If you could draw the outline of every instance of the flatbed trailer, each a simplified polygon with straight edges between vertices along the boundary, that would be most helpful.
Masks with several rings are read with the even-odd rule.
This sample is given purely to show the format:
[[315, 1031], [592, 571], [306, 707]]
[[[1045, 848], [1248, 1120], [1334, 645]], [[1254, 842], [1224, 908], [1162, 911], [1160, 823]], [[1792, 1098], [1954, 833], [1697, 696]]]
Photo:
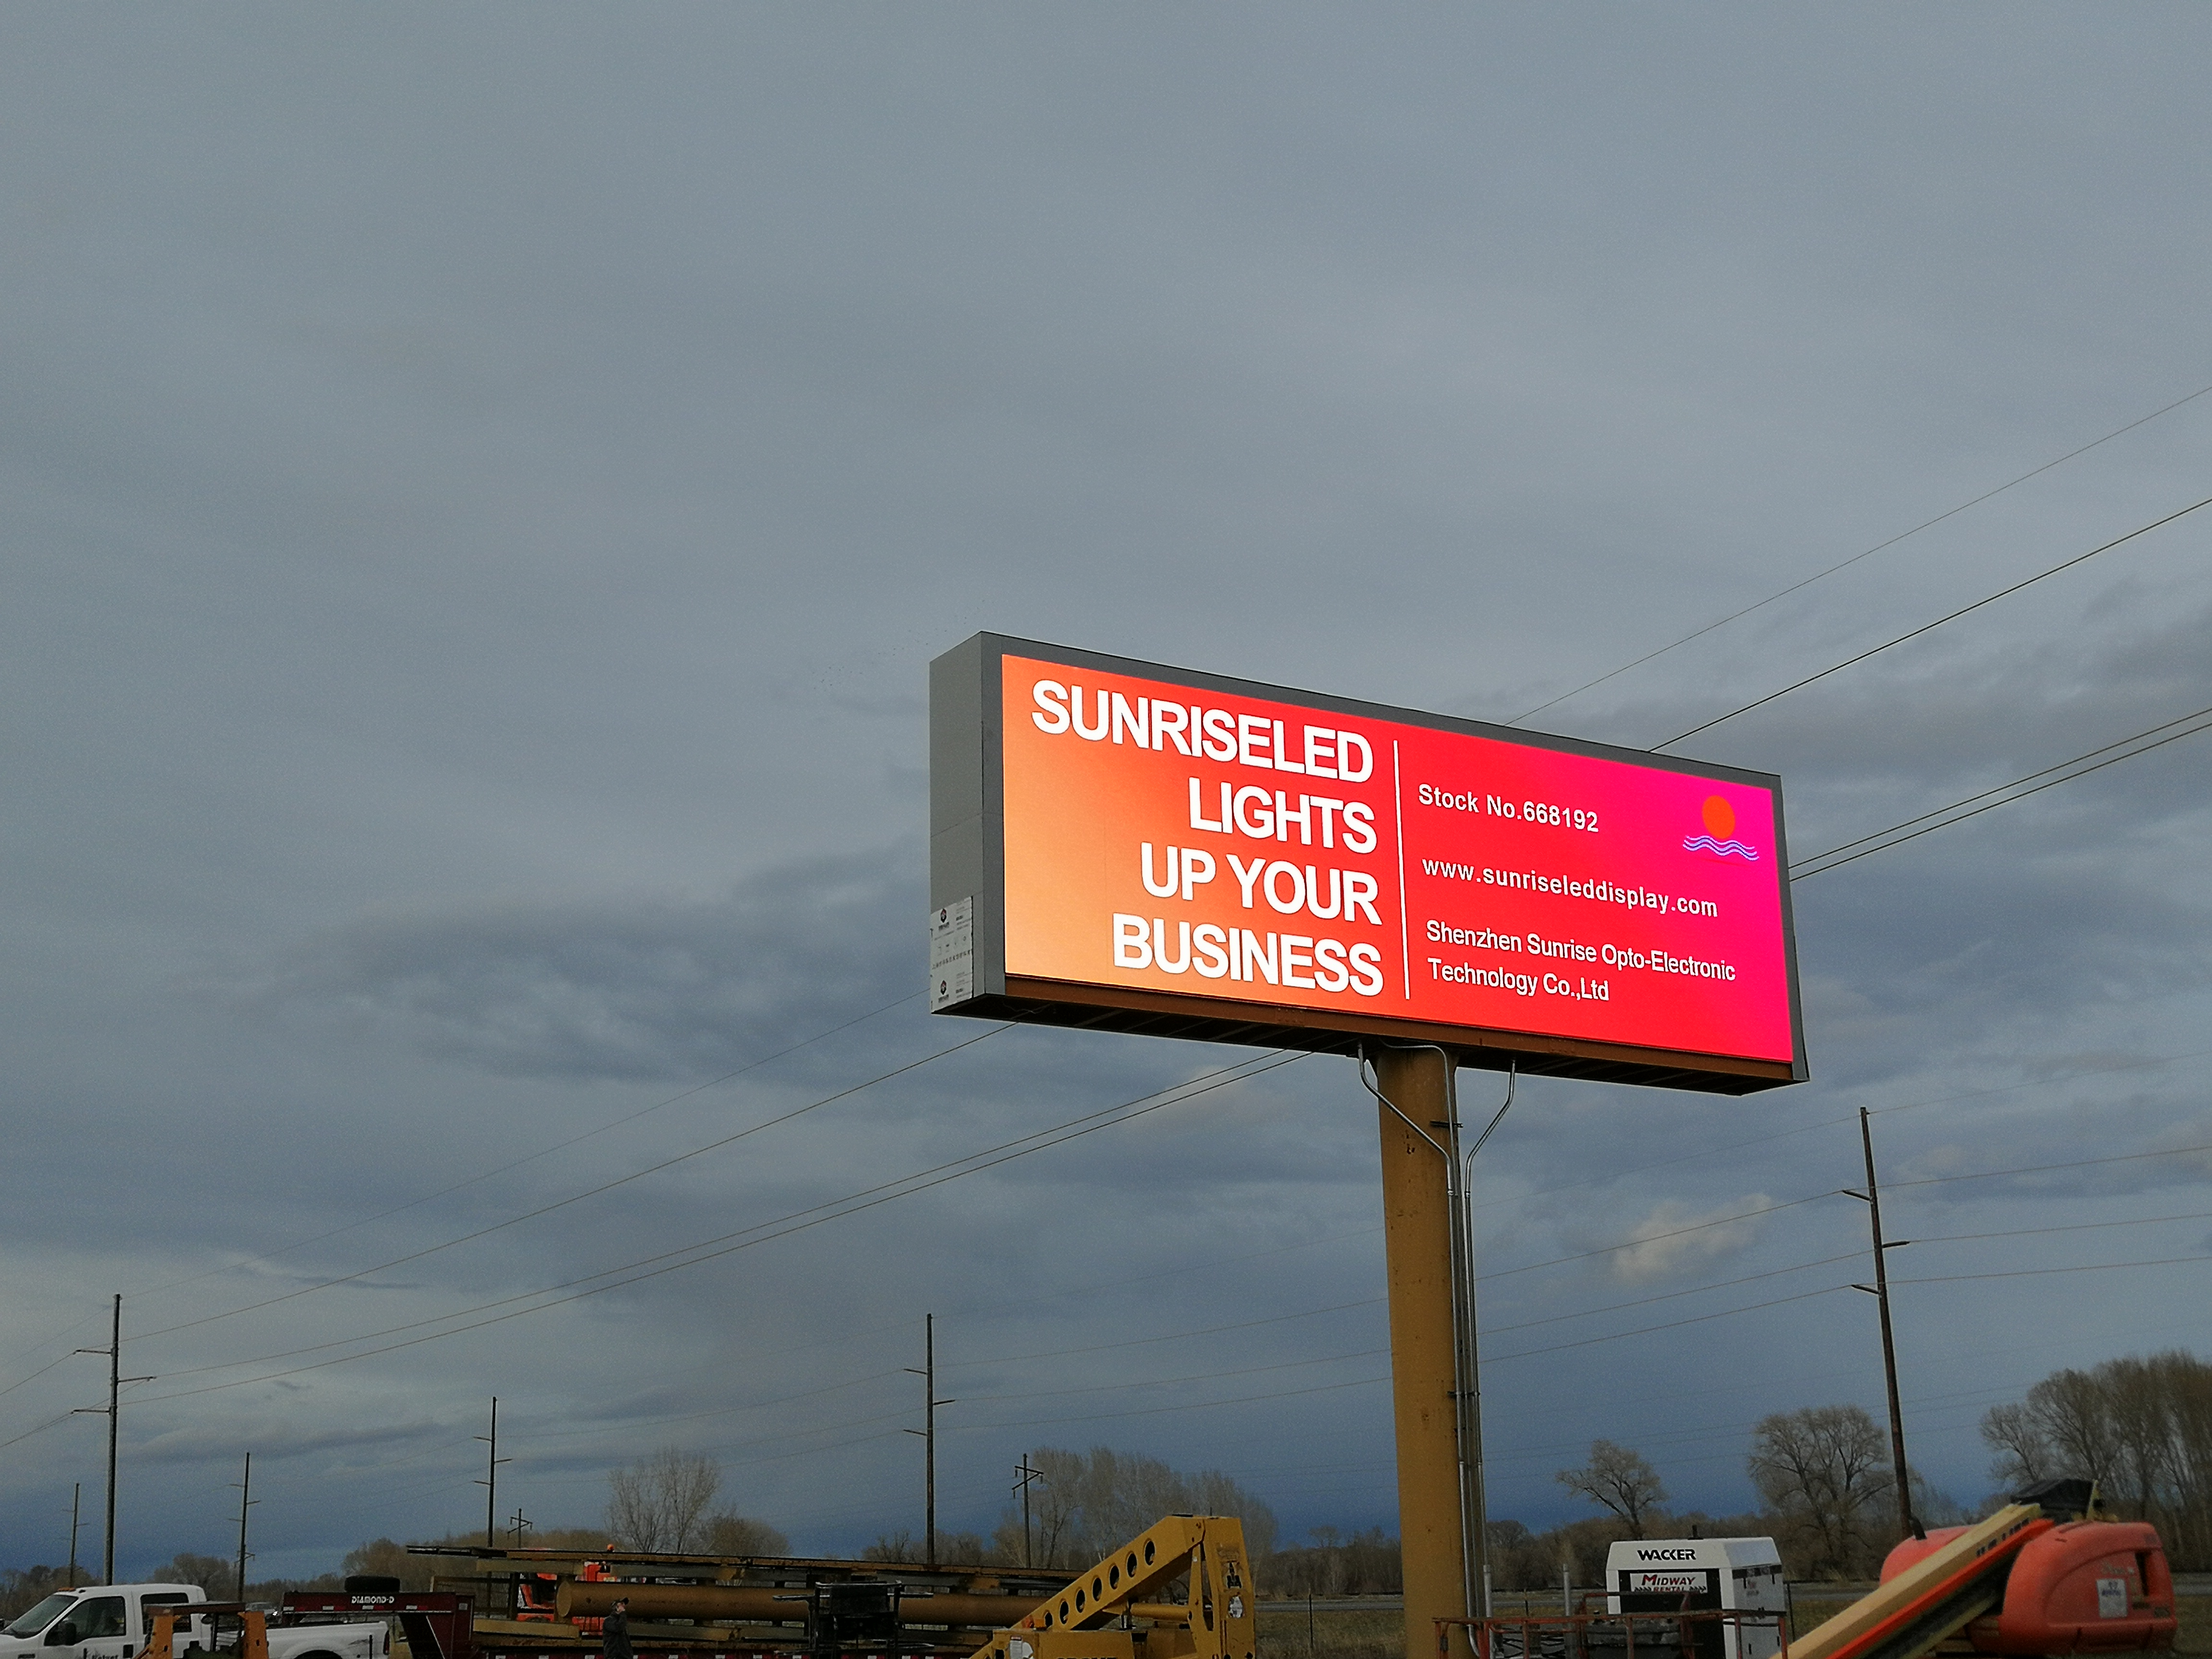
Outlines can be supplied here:
[[597, 1626], [618, 1598], [628, 1602], [635, 1659], [1255, 1659], [1255, 1593], [1240, 1523], [1235, 1517], [1170, 1516], [1081, 1572], [805, 1558], [735, 1557], [432, 1547], [416, 1552], [465, 1559], [478, 1571], [465, 1578], [439, 1574], [428, 1592], [400, 1591], [393, 1580], [352, 1580], [344, 1592], [297, 1593], [286, 1598], [287, 1612], [397, 1620], [415, 1659], [582, 1659], [602, 1651]]
[[465, 1560], [477, 1573], [439, 1576], [426, 1593], [404, 1593], [390, 1579], [352, 1579], [346, 1590], [285, 1598], [289, 1610], [399, 1620], [412, 1659], [584, 1659], [600, 1651], [598, 1626], [621, 1598], [630, 1609], [630, 1645], [638, 1659], [1255, 1659], [1255, 1587], [1240, 1521], [1231, 1516], [1170, 1516], [1079, 1572], [764, 1555], [696, 1555], [428, 1547], [415, 1553]]
[[598, 1625], [617, 1595], [629, 1600], [631, 1644], [638, 1659], [738, 1659], [804, 1650], [804, 1629], [831, 1615], [817, 1604], [822, 1589], [848, 1585], [897, 1588], [902, 1654], [967, 1655], [983, 1644], [990, 1632], [1011, 1623], [1072, 1582], [1070, 1571], [821, 1558], [716, 1555], [690, 1553], [428, 1546], [410, 1551], [464, 1570], [434, 1571], [431, 1590], [470, 1601], [473, 1643], [471, 1656], [442, 1649], [414, 1659], [572, 1659], [599, 1652]]

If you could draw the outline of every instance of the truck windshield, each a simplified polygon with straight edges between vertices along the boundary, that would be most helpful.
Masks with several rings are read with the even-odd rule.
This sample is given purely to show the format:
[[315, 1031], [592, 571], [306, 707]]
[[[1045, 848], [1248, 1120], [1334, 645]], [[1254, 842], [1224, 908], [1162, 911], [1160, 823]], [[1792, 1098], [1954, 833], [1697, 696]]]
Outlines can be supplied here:
[[45, 1629], [66, 1607], [73, 1604], [78, 1598], [73, 1594], [58, 1593], [47, 1596], [6, 1627], [6, 1634], [21, 1638], [34, 1636]]

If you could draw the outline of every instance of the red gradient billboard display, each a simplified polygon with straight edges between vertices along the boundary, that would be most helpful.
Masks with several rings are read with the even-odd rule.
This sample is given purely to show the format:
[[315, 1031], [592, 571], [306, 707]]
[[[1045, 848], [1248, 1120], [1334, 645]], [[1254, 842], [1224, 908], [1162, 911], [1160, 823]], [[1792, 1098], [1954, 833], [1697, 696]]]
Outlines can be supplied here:
[[1188, 1016], [1192, 1035], [1284, 1042], [1298, 1029], [1335, 1048], [1348, 1032], [1442, 1041], [1487, 1064], [1522, 1056], [1540, 1069], [1742, 1091], [1802, 1077], [1778, 779], [1581, 744], [983, 637], [975, 687], [983, 882], [932, 883], [939, 906], [968, 902], [975, 940], [965, 998], [933, 986], [935, 1006], [985, 1013], [995, 1001], [1066, 1005], [1089, 1023], [1143, 1030], [1135, 1020]]

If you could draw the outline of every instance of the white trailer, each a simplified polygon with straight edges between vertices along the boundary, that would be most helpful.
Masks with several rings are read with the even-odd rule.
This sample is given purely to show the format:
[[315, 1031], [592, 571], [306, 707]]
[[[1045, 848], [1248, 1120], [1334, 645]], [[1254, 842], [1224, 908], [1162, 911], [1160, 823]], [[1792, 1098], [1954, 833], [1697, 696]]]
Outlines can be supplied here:
[[1605, 1573], [1608, 1613], [1668, 1613], [1683, 1611], [1719, 1610], [1774, 1615], [1772, 1619], [1699, 1621], [1689, 1646], [1699, 1659], [1771, 1659], [1782, 1647], [1780, 1620], [1786, 1615], [1787, 1596], [1778, 1550], [1771, 1537], [1621, 1540], [1610, 1546]]

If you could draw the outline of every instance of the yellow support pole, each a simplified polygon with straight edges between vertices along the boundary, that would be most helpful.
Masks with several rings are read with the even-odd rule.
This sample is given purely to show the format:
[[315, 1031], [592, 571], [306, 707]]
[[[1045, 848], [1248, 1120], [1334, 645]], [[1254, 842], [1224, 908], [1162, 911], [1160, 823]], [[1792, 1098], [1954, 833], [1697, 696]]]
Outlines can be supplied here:
[[[1401, 1547], [1403, 1557], [1406, 1659], [1436, 1659], [1435, 1618], [1468, 1616], [1456, 1429], [1451, 1226], [1448, 1162], [1433, 1142], [1449, 1146], [1448, 1061], [1437, 1049], [1379, 1050], [1374, 1056], [1377, 1085], [1387, 1104], [1378, 1102]], [[1465, 1641], [1455, 1636], [1450, 1650], [1466, 1653]]]

